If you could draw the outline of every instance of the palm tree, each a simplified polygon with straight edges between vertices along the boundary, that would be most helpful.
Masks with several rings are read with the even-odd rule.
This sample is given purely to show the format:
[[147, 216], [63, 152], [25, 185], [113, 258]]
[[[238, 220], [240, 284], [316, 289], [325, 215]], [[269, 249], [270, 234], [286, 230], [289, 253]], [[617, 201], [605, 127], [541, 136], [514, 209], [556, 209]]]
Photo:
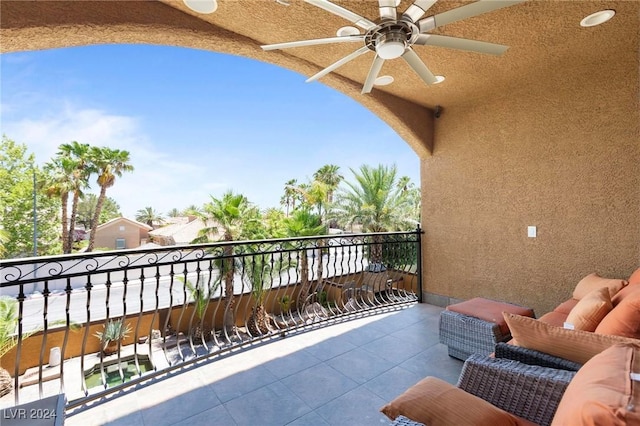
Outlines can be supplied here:
[[208, 278], [209, 279], [199, 276], [195, 284], [183, 277], [178, 276], [177, 278], [183, 283], [188, 290], [191, 298], [194, 302], [194, 312], [197, 324], [193, 330], [193, 337], [205, 340], [210, 336], [210, 330], [204, 323], [204, 317], [211, 298], [216, 292], [220, 284], [219, 278], [214, 280], [210, 274]]
[[[63, 253], [71, 253], [73, 246], [75, 225], [79, 200], [82, 195], [82, 191], [89, 186], [88, 182], [92, 169], [89, 160], [90, 146], [74, 141], [68, 144], [61, 144], [56, 155], [45, 167], [52, 179], [47, 182], [44, 189], [49, 198], [60, 198], [61, 202], [62, 241]], [[73, 196], [71, 214], [68, 214], [68, 196], [70, 192]]]
[[176, 217], [180, 216], [181, 213], [180, 212], [177, 208], [172, 208], [167, 214], [168, 216], [173, 218]]
[[88, 144], [82, 144], [72, 140], [70, 144], [61, 144], [57, 155], [62, 158], [66, 158], [71, 160], [73, 164], [72, 174], [70, 176], [70, 189], [73, 194], [71, 211], [66, 246], [68, 250], [64, 253], [71, 253], [73, 247], [75, 226], [79, 200], [82, 195], [82, 190], [89, 187], [89, 178], [91, 173], [95, 171], [90, 161], [90, 153], [91, 149]]
[[295, 210], [296, 195], [296, 191], [297, 179], [291, 179], [285, 183], [284, 191], [284, 195], [281, 199], [281, 204], [286, 207], [286, 216], [289, 217], [290, 209]]
[[195, 215], [197, 216], [203, 212], [203, 211], [202, 207], [200, 207], [194, 204], [192, 204], [186, 208], [180, 213], [183, 215]]
[[[299, 209], [294, 211], [291, 217], [287, 218], [285, 223], [288, 236], [293, 237], [298, 237], [322, 235], [326, 233], [326, 227], [323, 225], [319, 216], [312, 213], [307, 209]], [[300, 254], [300, 262], [301, 290], [298, 297], [297, 307], [301, 310], [310, 292], [311, 286], [309, 279], [308, 261], [307, 254], [307, 249], [304, 247]]]
[[[14, 335], [18, 322], [18, 304], [17, 300], [3, 295], [0, 299], [0, 358], [17, 344], [17, 339]], [[10, 373], [0, 366], [0, 397], [8, 393], [12, 390], [12, 381]]]
[[86, 251], [90, 252], [94, 249], [96, 231], [99, 217], [106, 195], [106, 190], [114, 185], [116, 177], [121, 177], [123, 172], [133, 171], [134, 169], [130, 163], [130, 156], [129, 152], [105, 147], [100, 148], [96, 147], [91, 147], [91, 161], [98, 174], [97, 182], [100, 187], [100, 194], [99, 194], [93, 221], [94, 226], [91, 229], [89, 240], [89, 244]]
[[264, 253], [255, 253], [251, 256], [247, 256], [243, 262], [243, 275], [250, 284], [252, 289], [252, 293], [255, 303], [248, 321], [248, 329], [252, 336], [256, 336], [270, 332], [269, 319], [264, 303], [267, 294], [266, 290], [270, 288], [273, 281], [282, 271], [292, 266], [281, 258], [275, 258]]
[[[388, 167], [380, 165], [376, 168], [366, 165], [362, 165], [359, 173], [351, 169], [357, 182], [346, 182], [346, 187], [342, 187], [337, 194], [336, 206], [334, 213], [336, 219], [346, 225], [361, 224], [364, 232], [383, 232], [408, 229], [412, 226], [411, 220], [408, 216], [409, 200], [402, 188], [398, 186], [396, 178], [397, 173], [396, 166]], [[371, 251], [373, 263], [380, 263], [382, 258], [382, 248], [380, 244], [373, 244]], [[376, 237], [373, 242], [379, 242], [380, 238]]]
[[62, 158], [55, 158], [43, 167], [50, 177], [52, 178], [45, 183], [44, 191], [48, 198], [59, 198], [61, 202], [61, 213], [62, 245], [63, 253], [70, 253], [68, 219], [68, 196], [71, 189], [71, 184], [69, 176], [71, 175], [73, 168], [73, 163], [70, 159]]
[[403, 176], [398, 179], [397, 187], [398, 186], [404, 192], [405, 192], [412, 188], [413, 186], [409, 177], [407, 176]]
[[333, 195], [339, 184], [343, 181], [344, 177], [338, 173], [340, 167], [336, 165], [328, 164], [323, 166], [319, 170], [315, 172], [313, 176], [315, 180], [323, 183], [328, 186], [326, 196], [327, 196], [326, 200], [329, 205], [333, 202]]
[[[259, 210], [252, 205], [244, 195], [236, 194], [232, 191], [228, 191], [220, 198], [211, 197], [211, 201], [203, 206], [203, 211], [199, 215], [206, 225], [211, 223], [215, 225], [205, 227], [199, 232], [199, 236], [192, 242], [196, 243], [208, 242], [221, 230], [222, 236], [219, 241], [234, 241], [246, 236], [251, 225], [259, 222]], [[234, 296], [234, 289], [233, 285], [235, 269], [234, 252], [234, 245], [225, 245], [223, 251], [224, 259], [221, 266], [221, 271], [224, 278], [225, 297], [224, 325], [227, 339], [233, 334], [235, 327]]]
[[135, 219], [140, 222], [145, 223], [152, 227], [156, 227], [153, 225], [160, 225], [164, 223], [164, 219], [162, 215], [154, 210], [152, 207], [145, 207], [145, 208], [137, 211], [136, 214]]
[[307, 205], [311, 207], [316, 207], [318, 214], [322, 221], [325, 212], [324, 208], [325, 208], [330, 190], [329, 186], [323, 182], [316, 180], [307, 185], [299, 185], [298, 190]]

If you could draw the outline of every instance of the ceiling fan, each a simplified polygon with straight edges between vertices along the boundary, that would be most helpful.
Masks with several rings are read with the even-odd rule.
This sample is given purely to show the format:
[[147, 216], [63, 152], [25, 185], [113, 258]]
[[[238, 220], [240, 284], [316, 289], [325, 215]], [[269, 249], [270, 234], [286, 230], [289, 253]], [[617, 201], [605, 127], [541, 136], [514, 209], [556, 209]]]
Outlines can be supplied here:
[[437, 82], [436, 77], [413, 50], [414, 45], [429, 45], [495, 55], [500, 55], [507, 50], [508, 46], [480, 41], [433, 34], [427, 34], [434, 29], [447, 24], [517, 4], [527, 0], [482, 0], [424, 18], [426, 12], [437, 0], [415, 0], [401, 15], [396, 10], [401, 0], [378, 0], [380, 18], [374, 22], [328, 0], [305, 0], [306, 2], [343, 18], [364, 30], [363, 34], [351, 34], [334, 37], [272, 44], [260, 46], [266, 51], [324, 44], [358, 42], [365, 44], [352, 53], [330, 65], [305, 81], [310, 82], [317, 80], [350, 61], [370, 51], [376, 54], [363, 86], [361, 94], [370, 93], [385, 60], [395, 59], [402, 57], [424, 82], [429, 85]]

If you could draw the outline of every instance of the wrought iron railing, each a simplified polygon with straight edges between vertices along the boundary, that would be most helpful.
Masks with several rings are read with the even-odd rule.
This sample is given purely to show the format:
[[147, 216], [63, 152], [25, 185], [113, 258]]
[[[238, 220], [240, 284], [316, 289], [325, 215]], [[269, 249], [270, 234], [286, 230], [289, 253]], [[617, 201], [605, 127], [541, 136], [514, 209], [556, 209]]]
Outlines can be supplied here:
[[4, 352], [0, 347], [0, 366], [12, 375], [13, 393], [0, 398], [0, 406], [9, 406], [65, 391], [70, 408], [166, 372], [250, 343], [352, 318], [419, 301], [421, 293], [420, 244], [422, 230], [410, 232], [358, 234], [176, 246], [147, 250], [130, 250], [0, 261], [0, 289], [6, 310], [16, 309], [5, 318]]

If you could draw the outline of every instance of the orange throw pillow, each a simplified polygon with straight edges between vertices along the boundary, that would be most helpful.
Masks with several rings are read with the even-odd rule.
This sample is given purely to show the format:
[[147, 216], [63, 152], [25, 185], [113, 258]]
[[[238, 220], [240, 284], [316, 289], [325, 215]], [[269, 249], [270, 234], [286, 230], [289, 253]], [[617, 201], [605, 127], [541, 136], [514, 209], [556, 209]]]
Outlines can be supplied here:
[[595, 330], [596, 333], [603, 334], [629, 337], [633, 338], [640, 339], [640, 291], [635, 291], [626, 295], [614, 309], [610, 313], [605, 316]]
[[402, 394], [380, 409], [389, 419], [393, 420], [402, 415], [412, 420], [432, 426], [448, 426], [452, 425], [463, 426], [492, 425], [531, 425], [531, 423], [496, 407], [480, 398], [435, 377], [427, 377], [408, 389]]
[[625, 286], [629, 283], [625, 280], [603, 278], [595, 273], [592, 273], [583, 278], [576, 286], [573, 293], [573, 298], [579, 300], [581, 299], [592, 291], [606, 286], [610, 292], [610, 297], [612, 297]]
[[628, 296], [630, 296], [632, 293], [640, 291], [640, 285], [628, 285], [614, 295], [611, 299], [612, 302], [614, 307], [618, 305], [622, 300]]
[[629, 278], [628, 281], [630, 285], [635, 285], [640, 284], [640, 268], [636, 269]]
[[631, 374], [640, 372], [640, 348], [628, 345], [615, 345], [595, 356], [580, 369], [569, 384], [562, 398], [552, 421], [552, 426], [636, 425], [640, 423], [640, 413], [638, 409], [640, 405], [640, 383], [632, 379]]
[[613, 308], [608, 288], [604, 287], [595, 290], [583, 297], [570, 312], [566, 319], [566, 322], [573, 325], [574, 329], [579, 330], [589, 331], [593, 332], [601, 321]]
[[562, 313], [566, 315], [568, 315], [575, 306], [579, 301], [575, 299], [571, 298], [570, 298], [556, 307], [553, 311], [554, 312]]
[[612, 335], [605, 335], [579, 330], [571, 330], [546, 324], [531, 318], [505, 313], [504, 315], [513, 337], [519, 346], [532, 349], [583, 364], [597, 354], [618, 343], [626, 343], [633, 344], [640, 349], [640, 340]]

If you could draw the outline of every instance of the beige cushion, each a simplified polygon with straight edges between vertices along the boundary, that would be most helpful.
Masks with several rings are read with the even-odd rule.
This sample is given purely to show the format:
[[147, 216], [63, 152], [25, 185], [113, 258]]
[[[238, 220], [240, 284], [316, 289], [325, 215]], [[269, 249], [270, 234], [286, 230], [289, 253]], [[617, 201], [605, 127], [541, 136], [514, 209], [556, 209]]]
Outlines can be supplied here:
[[626, 280], [602, 278], [595, 273], [592, 273], [583, 278], [576, 286], [573, 293], [573, 298], [579, 300], [594, 290], [599, 288], [606, 287], [610, 290], [610, 297], [612, 297], [626, 285], [629, 283]]
[[591, 292], [582, 298], [571, 311], [567, 317], [566, 322], [573, 325], [574, 329], [589, 331], [594, 331], [601, 321], [613, 308], [608, 288], [604, 287]]
[[468, 393], [444, 381], [434, 377], [427, 377], [411, 387], [391, 402], [382, 407], [380, 411], [392, 420], [401, 415], [418, 422], [431, 426], [448, 426], [452, 425], [465, 426], [490, 425], [531, 425], [531, 423], [496, 407], [476, 396]]
[[631, 380], [630, 373], [635, 372], [640, 372], [640, 351], [637, 347], [626, 345], [614, 345], [594, 357], [581, 368], [569, 384], [561, 400], [552, 422], [552, 426], [575, 426], [636, 425], [640, 424], [640, 383]]
[[640, 347], [640, 340], [623, 337], [598, 334], [580, 330], [571, 330], [560, 327], [549, 325], [531, 318], [505, 313], [505, 317], [513, 337], [517, 342], [519, 346], [536, 350], [583, 364], [597, 354], [615, 344], [622, 343], [628, 343]]

